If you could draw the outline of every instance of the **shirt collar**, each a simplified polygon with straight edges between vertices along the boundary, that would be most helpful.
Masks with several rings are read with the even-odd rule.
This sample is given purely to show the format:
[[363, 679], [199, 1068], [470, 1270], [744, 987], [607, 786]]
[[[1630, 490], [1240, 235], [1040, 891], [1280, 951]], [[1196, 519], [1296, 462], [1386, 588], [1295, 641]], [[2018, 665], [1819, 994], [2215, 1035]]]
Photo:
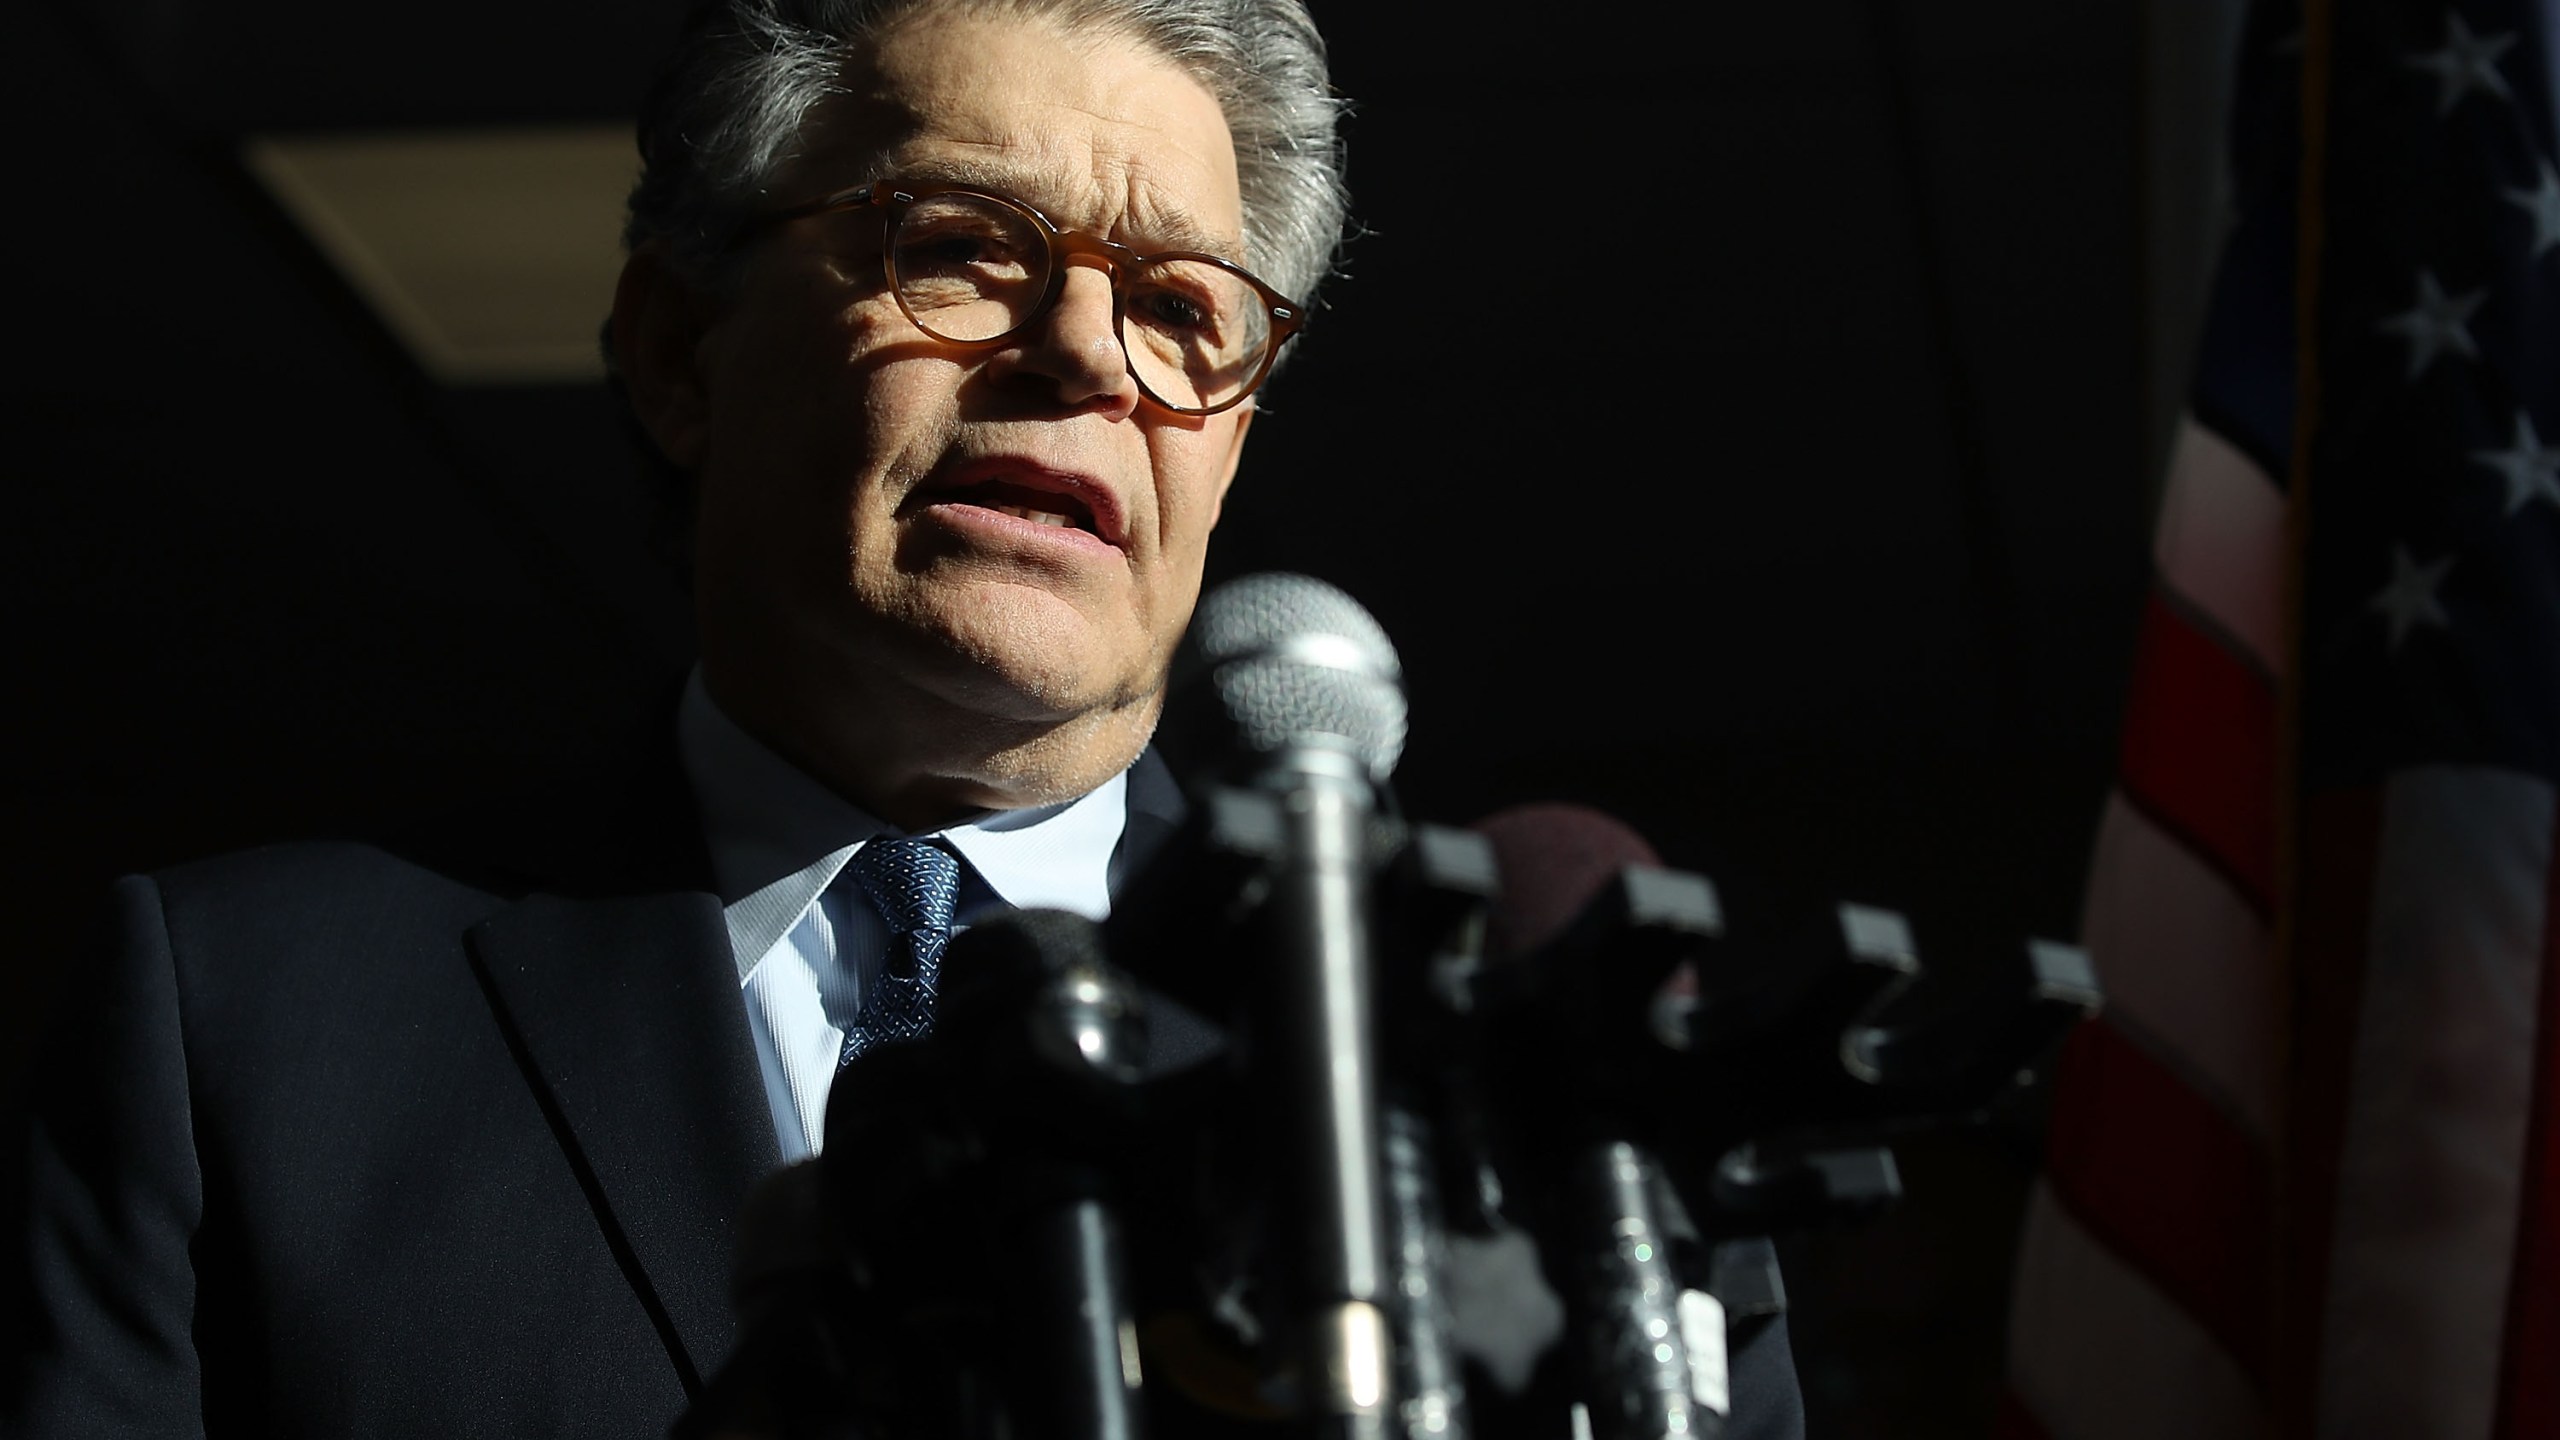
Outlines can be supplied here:
[[[797, 923], [865, 841], [899, 833], [819, 782], [738, 727], [707, 694], [698, 665], [685, 685], [676, 728], [684, 768], [695, 795], [742, 979]], [[1000, 900], [1015, 908], [1058, 907], [1099, 919], [1109, 911], [1108, 865], [1126, 824], [1125, 771], [1076, 801], [1032, 809], [989, 812], [937, 832]]]

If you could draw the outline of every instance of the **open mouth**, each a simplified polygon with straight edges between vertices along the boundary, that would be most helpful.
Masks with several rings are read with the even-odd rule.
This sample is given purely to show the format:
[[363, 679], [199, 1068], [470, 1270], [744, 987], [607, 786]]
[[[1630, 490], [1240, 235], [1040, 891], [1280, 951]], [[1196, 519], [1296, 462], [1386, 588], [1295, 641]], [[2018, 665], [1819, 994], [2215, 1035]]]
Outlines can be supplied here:
[[1080, 530], [1100, 536], [1101, 530], [1090, 506], [1075, 494], [1032, 487], [1005, 480], [992, 480], [947, 493], [944, 498], [974, 505], [1042, 525]]
[[1123, 543], [1123, 524], [1113, 496], [1105, 487], [1086, 477], [1015, 459], [986, 459], [965, 463], [936, 483], [928, 484], [920, 498], [932, 504], [958, 504], [986, 510], [1044, 527], [1081, 532], [1117, 548]]

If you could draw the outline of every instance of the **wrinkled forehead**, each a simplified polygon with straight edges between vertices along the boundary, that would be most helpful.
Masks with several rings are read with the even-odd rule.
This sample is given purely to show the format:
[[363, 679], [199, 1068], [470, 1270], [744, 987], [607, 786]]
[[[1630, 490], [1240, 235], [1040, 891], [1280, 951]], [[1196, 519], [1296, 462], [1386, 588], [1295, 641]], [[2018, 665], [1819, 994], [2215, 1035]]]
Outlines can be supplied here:
[[1058, 224], [1152, 249], [1192, 249], [1233, 256], [1241, 250], [1242, 215], [1234, 147], [1223, 111], [1205, 85], [1142, 40], [1113, 30], [1075, 34], [1046, 17], [939, 10], [900, 22], [848, 63], [840, 92], [819, 107], [791, 183], [817, 193], [885, 178], [916, 184], [960, 184], [999, 191], [1031, 203]]

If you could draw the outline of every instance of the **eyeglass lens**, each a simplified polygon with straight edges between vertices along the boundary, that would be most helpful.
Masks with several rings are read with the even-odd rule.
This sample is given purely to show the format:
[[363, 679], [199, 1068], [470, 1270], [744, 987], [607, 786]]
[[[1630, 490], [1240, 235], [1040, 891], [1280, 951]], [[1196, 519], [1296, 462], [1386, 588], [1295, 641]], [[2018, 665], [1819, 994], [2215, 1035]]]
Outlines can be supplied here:
[[[1046, 233], [1030, 216], [987, 198], [964, 193], [921, 197], [893, 212], [888, 267], [900, 301], [925, 332], [954, 342], [992, 341], [1030, 320], [1048, 287], [1053, 254]], [[1222, 267], [1195, 260], [1166, 259], [1120, 266], [1120, 335], [1135, 379], [1159, 402], [1177, 409], [1211, 408], [1236, 396], [1256, 378], [1268, 343], [1269, 319], [1264, 300], [1254, 286]]]

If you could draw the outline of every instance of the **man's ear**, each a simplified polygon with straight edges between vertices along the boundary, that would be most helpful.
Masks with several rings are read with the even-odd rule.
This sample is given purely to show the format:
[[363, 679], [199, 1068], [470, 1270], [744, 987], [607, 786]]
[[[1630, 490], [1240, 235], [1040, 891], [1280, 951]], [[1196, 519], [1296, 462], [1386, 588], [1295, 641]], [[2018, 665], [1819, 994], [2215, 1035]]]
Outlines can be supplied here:
[[698, 369], [697, 350], [710, 310], [696, 289], [673, 271], [655, 246], [645, 245], [628, 256], [617, 284], [609, 331], [616, 366], [636, 419], [667, 460], [682, 470], [698, 469], [706, 441], [708, 412], [705, 388]]
[[1254, 398], [1247, 398], [1234, 412], [1236, 423], [1229, 441], [1229, 447], [1210, 502], [1209, 524], [1213, 530], [1222, 513], [1223, 500], [1237, 473], [1245, 438], [1256, 412]]

